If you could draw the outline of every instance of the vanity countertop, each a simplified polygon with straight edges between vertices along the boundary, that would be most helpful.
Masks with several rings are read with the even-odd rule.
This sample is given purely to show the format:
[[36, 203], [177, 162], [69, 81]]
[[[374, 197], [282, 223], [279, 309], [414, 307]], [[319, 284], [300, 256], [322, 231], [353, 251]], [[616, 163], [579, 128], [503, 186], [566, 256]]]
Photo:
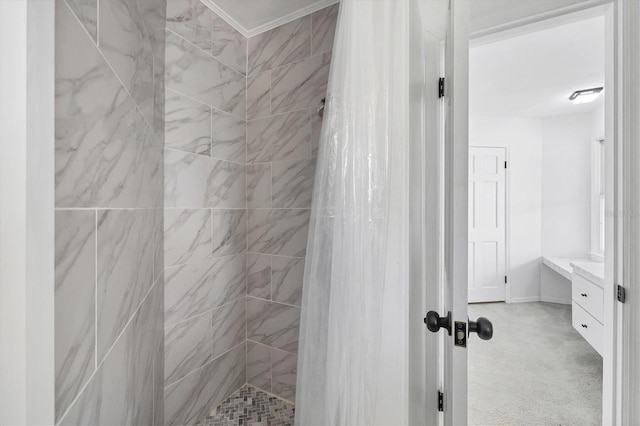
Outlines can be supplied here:
[[542, 257], [543, 264], [547, 266], [553, 270], [569, 280], [571, 280], [571, 275], [573, 271], [572, 263], [576, 263], [593, 262], [589, 259], [585, 258], [574, 258], [552, 257]]
[[602, 287], [604, 287], [604, 263], [590, 260], [581, 260], [579, 261], [571, 262], [574, 272], [595, 283], [596, 283]]

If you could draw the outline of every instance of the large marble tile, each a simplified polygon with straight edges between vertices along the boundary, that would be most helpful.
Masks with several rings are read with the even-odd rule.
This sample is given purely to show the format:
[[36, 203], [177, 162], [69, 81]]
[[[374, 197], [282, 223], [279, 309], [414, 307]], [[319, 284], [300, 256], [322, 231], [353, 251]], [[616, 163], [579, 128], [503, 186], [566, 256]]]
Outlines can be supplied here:
[[213, 110], [212, 112], [211, 125], [213, 138], [212, 142], [211, 157], [244, 164], [246, 161], [246, 122], [228, 114]]
[[200, 208], [206, 207], [217, 208], [246, 208], [245, 165], [225, 161], [168, 149], [165, 153], [165, 165], [164, 169], [165, 179], [165, 207]]
[[245, 300], [243, 298], [234, 302], [225, 305], [212, 311], [211, 331], [211, 338], [213, 358], [216, 358], [245, 340]]
[[[154, 80], [153, 84], [154, 88], [154, 109], [153, 128], [155, 132], [162, 140], [164, 145], [165, 119], [165, 92], [164, 73], [165, 75], [164, 66], [164, 53], [162, 53], [162, 57], [158, 59], [159, 58], [154, 57]], [[163, 47], [164, 45], [164, 37], [163, 40]]]
[[153, 69], [154, 71], [154, 121], [153, 126], [156, 133], [163, 138], [164, 130], [164, 124], [165, 114], [164, 110], [165, 100], [165, 84], [164, 80], [165, 70], [165, 48], [166, 18], [167, 2], [154, 0], [138, 0], [138, 6], [141, 10], [152, 46], [154, 57]]
[[203, 418], [214, 408], [233, 392], [241, 387], [246, 382], [246, 370], [245, 366], [246, 354], [245, 344], [242, 344], [211, 362], [205, 366], [165, 389], [165, 420], [168, 425], [191, 425]]
[[271, 349], [272, 373], [272, 392], [278, 396], [289, 401], [295, 402], [296, 379], [297, 369], [297, 355], [275, 349]]
[[[97, 0], [67, 0], [68, 4], [74, 13], [81, 22], [84, 27], [94, 41], [97, 42]], [[55, 7], [64, 7], [59, 0]]]
[[305, 259], [303, 258], [294, 258], [274, 256], [272, 260], [272, 275], [273, 301], [284, 303], [301, 306]]
[[186, 210], [180, 209], [165, 209], [165, 238], [164, 246], [165, 250], [164, 257], [165, 265], [169, 266], [202, 261], [211, 257], [212, 249], [211, 222], [211, 213], [209, 209]]
[[247, 165], [247, 208], [272, 208], [272, 175], [271, 173], [272, 163], [260, 163], [260, 164]]
[[[147, 0], [136, 0], [138, 8], [142, 16], [144, 25], [151, 43], [154, 55], [154, 70], [162, 71], [162, 75], [164, 75], [164, 59], [165, 41], [167, 10], [168, 6], [167, 1]], [[159, 99], [158, 103], [162, 104], [163, 97]], [[161, 87], [164, 89], [164, 83]]]
[[177, 267], [167, 268], [165, 275], [165, 323], [169, 325], [208, 311], [244, 296], [246, 291], [246, 257], [243, 253], [235, 256], [228, 256], [214, 259], [204, 262]]
[[246, 74], [247, 70], [247, 39], [223, 19], [213, 13], [212, 40], [212, 55], [222, 62], [239, 72]]
[[312, 199], [313, 185], [316, 168], [316, 159], [310, 159], [308, 160], [280, 161], [272, 163], [272, 186], [273, 208], [310, 208]]
[[107, 352], [126, 325], [153, 284], [153, 210], [106, 210], [99, 212], [97, 236], [97, 339], [98, 363], [102, 360]]
[[232, 114], [242, 119], [246, 117], [246, 79], [244, 75], [230, 68], [193, 45], [173, 33], [168, 32], [166, 38], [165, 71], [165, 79], [166, 87], [184, 94], [213, 107]]
[[299, 257], [305, 256], [309, 218], [309, 210], [303, 209], [288, 210], [284, 209], [271, 210], [265, 209], [249, 210], [248, 223], [248, 248], [250, 252]]
[[331, 59], [331, 54], [325, 54], [313, 56], [303, 61], [294, 63], [277, 69], [272, 72], [271, 99], [272, 113], [277, 114], [307, 108], [317, 108], [322, 100], [326, 95]]
[[260, 388], [271, 393], [271, 347], [249, 341], [247, 341], [247, 353], [246, 357], [247, 367], [247, 382], [252, 385]]
[[164, 202], [164, 183], [163, 179], [164, 173], [164, 149], [162, 136], [157, 135], [149, 125], [146, 130], [145, 148], [141, 162], [137, 165], [141, 170], [142, 179], [137, 196], [138, 204], [147, 207], [151, 207], [155, 209], [159, 209], [163, 208]]
[[144, 18], [142, 12], [138, 7], [138, 3], [125, 0], [98, 1], [99, 9], [98, 17], [99, 21], [99, 47], [131, 95], [149, 123], [153, 122], [154, 113], [153, 80], [153, 49], [144, 24]]
[[265, 72], [247, 77], [247, 119], [251, 120], [272, 115], [271, 114], [271, 100], [270, 96], [271, 78], [271, 71], [267, 71]]
[[165, 118], [165, 145], [170, 148], [176, 149], [203, 155], [210, 155], [211, 149], [211, 108], [207, 105], [192, 100], [172, 91], [166, 90]]
[[55, 216], [55, 397], [56, 421], [65, 412], [95, 369], [95, 233], [96, 211], [56, 211]]
[[293, 352], [297, 352], [300, 317], [300, 308], [273, 302], [247, 297], [247, 339], [274, 347], [286, 351]]
[[251, 164], [279, 160], [311, 158], [311, 131], [309, 111], [300, 111], [251, 121], [247, 125], [247, 162]]
[[339, 4], [335, 4], [316, 12], [311, 15], [312, 23], [312, 45], [311, 54], [315, 55], [332, 51], [338, 15]]
[[[318, 116], [320, 115], [313, 108], [310, 113], [311, 113], [311, 137], [312, 157], [317, 159], [322, 131], [323, 117]], [[328, 114], [325, 115], [328, 116]]]
[[154, 282], [161, 276], [164, 271], [164, 239], [165, 235], [164, 230], [164, 209], [155, 209], [154, 212], [153, 226], [154, 262], [154, 274], [153, 276]]
[[154, 184], [153, 180], [160, 169], [153, 162], [162, 157], [149, 134], [151, 130], [109, 66], [68, 9], [62, 5], [56, 8], [56, 132], [55, 175], [56, 184], [56, 207], [154, 207], [157, 200], [156, 190], [149, 190]]
[[211, 214], [212, 222], [212, 253], [214, 257], [225, 256], [240, 253], [246, 251], [247, 231], [247, 214], [245, 209], [240, 210], [212, 210]]
[[311, 18], [307, 16], [251, 38], [248, 41], [248, 73], [252, 74], [269, 70], [284, 65], [307, 58], [310, 54], [311, 44]]
[[190, 42], [211, 54], [211, 43], [213, 16], [213, 12], [199, 0], [167, 0], [167, 11], [166, 28], [180, 35]]
[[195, 370], [201, 367], [213, 359], [212, 354], [211, 323], [211, 314], [207, 313], [181, 322], [177, 324], [170, 326], [165, 329], [165, 339], [164, 352], [165, 360], [164, 364], [165, 368], [165, 385], [170, 385]]
[[272, 276], [271, 255], [267, 255], [248, 253], [247, 256], [247, 295], [265, 299], [271, 299], [271, 282]]
[[153, 423], [154, 393], [154, 371], [155, 355], [161, 346], [163, 337], [161, 324], [162, 318], [162, 286], [155, 286], [144, 301], [127, 327], [93, 377], [60, 423], [64, 425], [148, 425]]
[[154, 384], [153, 389], [154, 393], [153, 416], [153, 426], [165, 426], [164, 417], [164, 355], [163, 351], [159, 351], [155, 356], [154, 373]]

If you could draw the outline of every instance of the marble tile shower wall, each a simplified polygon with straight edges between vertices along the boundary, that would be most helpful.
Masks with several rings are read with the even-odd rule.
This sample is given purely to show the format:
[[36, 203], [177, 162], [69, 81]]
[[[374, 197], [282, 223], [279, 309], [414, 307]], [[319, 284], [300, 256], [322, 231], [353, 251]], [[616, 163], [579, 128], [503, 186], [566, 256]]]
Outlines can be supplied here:
[[247, 218], [246, 203], [246, 39], [198, 0], [168, 0], [167, 13], [165, 80], [166, 84], [164, 261], [165, 267], [165, 371], [165, 419], [167, 424], [186, 425], [195, 423], [246, 382], [245, 341], [246, 255]]
[[326, 92], [338, 7], [334, 5], [248, 40], [247, 115], [247, 198], [248, 215], [247, 254], [247, 382], [290, 401], [295, 401], [295, 389], [300, 311], [305, 253], [317, 150], [321, 121], [316, 110]]
[[157, 0], [56, 0], [55, 103], [56, 112], [55, 133], [55, 415], [57, 424], [123, 425], [128, 424], [163, 425], [163, 318], [164, 296], [162, 245], [163, 215], [164, 75], [165, 3]]

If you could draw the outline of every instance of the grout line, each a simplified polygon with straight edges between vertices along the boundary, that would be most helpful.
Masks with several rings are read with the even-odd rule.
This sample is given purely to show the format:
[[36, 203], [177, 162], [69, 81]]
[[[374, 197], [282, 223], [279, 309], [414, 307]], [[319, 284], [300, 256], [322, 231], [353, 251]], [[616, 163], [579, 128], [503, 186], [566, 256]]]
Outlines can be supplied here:
[[94, 273], [95, 277], [94, 284], [94, 353], [94, 373], [97, 369], [98, 363], [98, 210], [95, 210], [94, 246]]
[[308, 15], [309, 17], [310, 25], [309, 23], [310, 29], [310, 34], [309, 49], [309, 53], [311, 57], [313, 54], [313, 37], [314, 33], [313, 28], [313, 14], [316, 12], [314, 12]]
[[269, 162], [269, 180], [270, 188], [269, 209], [273, 209], [274, 201], [273, 202], [274, 197], [273, 190], [273, 178], [274, 174], [273, 173], [273, 162]]
[[271, 394], [273, 390], [273, 375], [274, 377], [273, 370], [273, 359], [271, 347], [269, 349], [269, 383], [270, 388], [269, 390]]
[[246, 118], [239, 117], [229, 112], [223, 110], [215, 106], [206, 103], [180, 91], [175, 89], [176, 88], [165, 87], [165, 91], [169, 91], [176, 95], [186, 98], [201, 105], [206, 106], [212, 109], [215, 113], [219, 113], [236, 119], [239, 121], [247, 122]]
[[270, 271], [270, 281], [269, 285], [270, 289], [270, 301], [273, 301], [273, 257], [271, 254], [269, 257], [270, 267], [269, 265]]
[[246, 296], [243, 295], [236, 298], [203, 312], [195, 314], [189, 317], [180, 320], [176, 322], [164, 325], [165, 330], [176, 326], [191, 320], [201, 317], [205, 315], [212, 314], [213, 312], [238, 302]]
[[305, 256], [294, 256], [282, 255], [266, 253], [254, 252], [248, 251], [247, 254], [260, 255], [264, 256], [279, 257], [289, 259], [305, 259]]
[[99, 43], [100, 37], [100, 0], [96, 0], [96, 45], [99, 49], [100, 47], [100, 41]]
[[308, 108], [303, 108], [282, 112], [275, 113], [271, 113], [271, 110], [269, 115], [257, 117], [252, 119], [246, 119], [247, 123], [252, 123], [256, 121], [272, 118], [275, 118], [280, 117], [286, 115], [308, 111], [312, 111], [316, 108], [312, 107], [306, 107]]
[[[69, 0], [65, 0], [64, 2], [70, 12], [72, 16], [74, 16], [80, 25], [81, 29], [86, 33], [92, 43], [98, 48], [99, 32], [98, 34], [99, 16], [99, 11], [97, 10], [96, 27], [96, 37], [95, 41], [93, 37], [86, 28], [82, 21], [69, 4]], [[97, 9], [100, 4], [97, 2]]]
[[[198, 46], [194, 43], [175, 31], [165, 26], [166, 31], [169, 32], [183, 40], [203, 53], [209, 57], [215, 60], [225, 67], [237, 74], [241, 76], [245, 75], [240, 71], [238, 71], [217, 57]], [[213, 48], [211, 45], [212, 50], [213, 52]], [[213, 40], [212, 38], [211, 44]], [[212, 23], [213, 25], [213, 20]]]
[[289, 307], [301, 309], [301, 306], [291, 304], [263, 298], [257, 297], [258, 296], [247, 295], [248, 298], [250, 298], [254, 299], [258, 301], [268, 302], [277, 304]]
[[286, 354], [291, 355], [297, 356], [298, 354], [293, 352], [287, 351], [273, 346], [263, 343], [249, 339], [247, 341], [250, 343], [260, 346], [282, 352]]
[[[246, 164], [225, 159], [216, 158], [209, 155], [205, 155], [196, 153], [189, 151], [178, 149], [174, 147], [169, 146], [165, 146], [163, 149], [195, 156], [207, 159], [220, 161], [240, 166], [246, 166]], [[212, 141], [211, 148], [213, 147], [213, 143]]]
[[187, 377], [192, 375], [200, 370], [201, 370], [208, 366], [212, 363], [239, 347], [240, 345], [245, 344], [244, 340], [243, 342], [237, 344], [215, 358], [211, 360], [205, 364], [192, 371], [188, 373], [184, 376], [169, 384], [163, 386], [166, 391], [166, 389], [175, 385]]
[[67, 415], [85, 391], [109, 356], [111, 352], [128, 329], [129, 325], [138, 313], [141, 307], [144, 303], [159, 281], [160, 280], [156, 280], [147, 292], [141, 302], [136, 308], [121, 331], [107, 351], [94, 372], [87, 380], [86, 382], [78, 392], [65, 411], [60, 417], [56, 424], [61, 424]]
[[272, 70], [269, 70], [269, 116], [264, 118], [267, 118], [274, 115], [273, 112], [272, 97], [273, 78], [273, 74]]
[[250, 208], [249, 210], [288, 210], [296, 211], [311, 210], [311, 208], [309, 207], [299, 208], [295, 207], [289, 208], [269, 207], [258, 207], [254, 208]]
[[[112, 210], [115, 211], [125, 211], [129, 210], [134, 211], [140, 210], [145, 211], [149, 211], [164, 210], [164, 207], [155, 207], [151, 208], [147, 207], [136, 207], [132, 208], [122, 207], [103, 207], [93, 206], [91, 207], [55, 207], [54, 210], [57, 211], [95, 211], [93, 210], [102, 211], [108, 211]], [[222, 207], [218, 209], [223, 209]]]
[[[209, 137], [210, 141], [210, 146], [209, 157], [211, 158], [215, 158], [213, 157], [214, 141], [213, 143], [214, 138], [214, 134], [213, 115], [213, 109], [212, 107], [207, 105], [209, 109], [208, 114], [209, 112], [210, 124], [210, 133]], [[167, 147], [166, 144], [165, 147]]]
[[245, 386], [253, 388], [270, 396], [274, 397], [290, 405], [295, 405], [295, 403], [269, 391], [263, 389], [247, 382]]
[[[146, 116], [142, 111], [136, 101], [133, 97], [129, 90], [102, 51], [99, 46], [98, 43], [94, 42], [92, 37], [86, 30], [82, 22], [78, 17], [67, 3], [67, 6], [81, 27], [90, 38], [93, 43], [96, 47], [97, 52], [100, 55], [107, 65], [107, 66], [117, 81], [120, 83], [121, 87], [128, 96], [135, 108], [146, 124], [152, 132], [154, 136], [157, 136], [155, 129], [151, 123], [148, 120]], [[98, 34], [97, 32], [96, 40], [98, 40]]]
[[214, 215], [212, 209], [208, 209], [209, 221], [209, 225], [210, 237], [209, 242], [210, 240], [210, 255], [212, 259], [214, 256], [214, 234], [213, 230], [214, 224]]
[[[181, 211], [186, 210], [211, 210], [218, 213], [223, 212], [229, 211], [234, 212], [247, 210], [243, 207], [233, 207], [229, 208], [225, 207], [208, 207], [165, 207], [164, 210], [177, 210]], [[156, 209], [160, 211], [160, 208]], [[105, 209], [108, 210], [113, 210], [111, 209]], [[118, 209], [113, 209], [116, 210]]]

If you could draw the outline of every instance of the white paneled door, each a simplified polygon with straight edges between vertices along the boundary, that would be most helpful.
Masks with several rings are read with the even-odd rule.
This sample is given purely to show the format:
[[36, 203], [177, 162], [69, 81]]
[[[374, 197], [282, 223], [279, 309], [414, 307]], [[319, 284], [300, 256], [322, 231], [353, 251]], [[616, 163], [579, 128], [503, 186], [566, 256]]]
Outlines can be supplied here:
[[468, 282], [469, 286], [468, 301], [472, 303], [498, 301], [505, 301], [506, 295], [506, 148], [492, 147], [469, 147], [469, 205]]

